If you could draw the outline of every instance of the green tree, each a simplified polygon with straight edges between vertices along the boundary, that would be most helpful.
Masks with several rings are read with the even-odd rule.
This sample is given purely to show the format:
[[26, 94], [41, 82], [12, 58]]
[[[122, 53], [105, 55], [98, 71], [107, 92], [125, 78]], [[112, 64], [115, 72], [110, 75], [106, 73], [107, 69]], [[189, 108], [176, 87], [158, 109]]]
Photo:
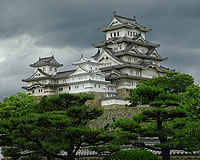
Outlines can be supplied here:
[[125, 125], [124, 120], [119, 121], [115, 123], [115, 127], [121, 128], [121, 130], [126, 131], [138, 133], [142, 137], [158, 137], [160, 142], [159, 145], [150, 146], [133, 141], [132, 140], [132, 144], [142, 147], [149, 148], [155, 150], [161, 151], [163, 160], [170, 160], [170, 150], [175, 148], [173, 142], [175, 136], [175, 132], [179, 130], [186, 124], [178, 118], [186, 117], [186, 113], [185, 110], [180, 108], [179, 106], [181, 98], [181, 93], [184, 93], [189, 86], [193, 84], [193, 78], [189, 75], [173, 72], [172, 73], [168, 73], [163, 77], [158, 77], [145, 81], [141, 82], [138, 88], [131, 90], [130, 95], [129, 101], [131, 102], [131, 106], [135, 106], [139, 104], [149, 104], [153, 107], [143, 111], [138, 115], [134, 116], [130, 123], [136, 123], [141, 127], [136, 130], [131, 125], [129, 126]]
[[83, 94], [78, 95], [66, 94], [60, 94], [55, 96], [43, 97], [39, 102], [35, 102], [31, 96], [20, 94], [19, 95], [6, 98], [0, 105], [0, 116], [1, 120], [0, 124], [1, 132], [1, 141], [3, 145], [9, 147], [6, 151], [6, 154], [14, 159], [18, 159], [23, 156], [23, 157], [27, 156], [32, 157], [36, 157], [40, 159], [39, 157], [46, 157], [50, 160], [56, 158], [66, 160], [73, 160], [80, 147], [94, 145], [101, 145], [111, 140], [111, 136], [108, 136], [100, 130], [94, 130], [88, 127], [87, 124], [89, 120], [97, 118], [103, 113], [102, 109], [94, 107], [89, 107], [84, 103], [88, 100], [93, 98], [93, 95]]
[[200, 87], [196, 85], [191, 85], [191, 86], [187, 88], [186, 92], [182, 94], [181, 105], [182, 108], [186, 110], [187, 116], [185, 120], [187, 122], [185, 127], [183, 129], [176, 133], [176, 137], [174, 140], [174, 146], [176, 147], [185, 148], [186, 150], [193, 151], [199, 151], [200, 149], [200, 124]]
[[160, 158], [156, 155], [151, 152], [150, 152], [146, 150], [125, 150], [120, 152], [119, 152], [109, 156], [105, 157], [104, 160], [160, 160]]

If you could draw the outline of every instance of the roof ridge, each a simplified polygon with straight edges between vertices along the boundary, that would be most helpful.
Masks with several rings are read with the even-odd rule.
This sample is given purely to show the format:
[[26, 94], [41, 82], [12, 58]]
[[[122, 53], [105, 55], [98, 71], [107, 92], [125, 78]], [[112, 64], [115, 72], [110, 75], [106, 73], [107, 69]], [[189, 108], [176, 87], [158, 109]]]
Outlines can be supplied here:
[[39, 60], [44, 59], [54, 58], [54, 56], [50, 56], [48, 57], [41, 57], [43, 58], [39, 57]]
[[136, 19], [134, 15], [134, 19], [132, 18], [121, 16], [116, 14], [112, 17], [117, 17], [129, 20], [135, 21], [136, 23]]

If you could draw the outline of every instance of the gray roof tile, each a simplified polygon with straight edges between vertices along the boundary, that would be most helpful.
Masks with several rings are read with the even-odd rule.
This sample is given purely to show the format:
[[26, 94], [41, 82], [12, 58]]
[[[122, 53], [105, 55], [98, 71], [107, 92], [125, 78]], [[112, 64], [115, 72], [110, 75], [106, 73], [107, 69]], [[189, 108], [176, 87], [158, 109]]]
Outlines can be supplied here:
[[54, 56], [50, 56], [52, 57], [39, 58], [39, 60], [37, 62], [30, 65], [31, 67], [35, 67], [48, 66], [60, 67], [64, 65], [59, 63], [55, 60]]

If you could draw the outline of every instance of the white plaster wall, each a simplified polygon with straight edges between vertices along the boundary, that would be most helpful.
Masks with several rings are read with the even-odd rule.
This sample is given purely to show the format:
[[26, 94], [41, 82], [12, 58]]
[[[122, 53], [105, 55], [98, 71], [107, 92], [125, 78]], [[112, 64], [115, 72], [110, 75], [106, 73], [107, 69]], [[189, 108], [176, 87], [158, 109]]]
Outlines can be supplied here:
[[[46, 73], [50, 75], [55, 75], [57, 73], [58, 69], [58, 67], [47, 66], [43, 66], [41, 67], [37, 67]], [[37, 69], [36, 68], [36, 70], [37, 70]]]
[[[122, 29], [111, 30], [113, 31], [107, 31], [106, 34], [106, 40], [107, 40], [114, 37], [114, 31], [116, 34], [115, 38], [116, 37], [124, 37], [126, 36], [126, 32], [127, 32], [125, 28], [120, 28]], [[117, 34], [117, 32], [119, 32], [119, 36]], [[111, 34], [112, 32], [112, 36], [111, 38]]]
[[157, 77], [158, 75], [157, 71], [155, 69], [149, 68], [144, 70], [143, 71], [143, 77], [149, 77], [147, 78]]
[[111, 99], [109, 100], [102, 100], [101, 102], [101, 106], [107, 106], [115, 104], [122, 105], [127, 105], [131, 104], [127, 101], [118, 99]]
[[140, 53], [145, 53], [143, 54], [147, 53], [148, 49], [147, 47], [142, 46], [138, 46], [136, 47], [137, 49]]
[[[91, 83], [85, 82], [87, 83], [75, 84], [70, 85], [71, 89], [69, 92], [71, 93], [75, 93], [90, 92], [105, 92], [107, 91], [106, 86], [106, 84], [96, 83]], [[76, 87], [74, 86], [78, 86], [78, 88]], [[96, 84], [96, 88], [95, 86]], [[100, 84], [100, 88], [99, 86]]]

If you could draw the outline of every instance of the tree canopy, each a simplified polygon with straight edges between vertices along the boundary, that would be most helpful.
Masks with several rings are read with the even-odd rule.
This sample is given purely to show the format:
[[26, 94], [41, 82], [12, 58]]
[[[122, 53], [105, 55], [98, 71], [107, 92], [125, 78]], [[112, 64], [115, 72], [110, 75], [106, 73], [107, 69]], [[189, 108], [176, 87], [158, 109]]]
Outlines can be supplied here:
[[191, 85], [191, 86], [187, 88], [186, 92], [182, 94], [181, 105], [182, 108], [186, 111], [187, 115], [186, 119], [185, 117], [186, 125], [183, 129], [176, 133], [176, 137], [174, 140], [174, 146], [176, 147], [185, 148], [186, 150], [193, 151], [199, 151], [200, 149], [200, 124], [200, 87], [196, 85]]
[[[120, 127], [122, 131], [133, 132], [138, 134], [142, 137], [159, 137], [160, 144], [152, 146], [147, 145], [143, 143], [139, 143], [136, 141], [129, 141], [134, 145], [141, 147], [148, 148], [155, 150], [161, 151], [163, 160], [170, 160], [170, 150], [176, 148], [174, 144], [174, 139], [176, 136], [176, 132], [183, 128], [185, 125], [183, 118], [187, 116], [186, 110], [180, 107], [180, 103], [182, 96], [182, 94], [186, 92], [187, 88], [193, 84], [193, 78], [187, 74], [183, 74], [174, 72], [166, 73], [166, 76], [162, 77], [158, 77], [148, 80], [141, 82], [137, 88], [131, 90], [129, 100], [131, 102], [131, 106], [136, 106], [139, 104], [148, 104], [153, 107], [142, 111], [141, 113], [133, 117], [133, 120], [121, 120], [115, 123], [115, 127]], [[133, 129], [134, 125], [126, 125], [126, 123], [130, 124], [134, 124], [140, 126]]]
[[39, 157], [46, 157], [50, 160], [56, 158], [67, 160], [71, 160], [74, 159], [76, 152], [81, 148], [79, 147], [94, 145], [101, 145], [107, 142], [112, 138], [108, 136], [100, 130], [94, 130], [88, 127], [87, 124], [89, 120], [97, 118], [103, 113], [102, 109], [95, 107], [89, 107], [84, 103], [88, 100], [93, 98], [93, 96], [88, 94], [73, 95], [71, 94], [60, 94], [55, 96], [43, 97], [39, 102], [35, 101], [33, 97], [21, 93], [16, 96], [11, 96], [0, 103], [0, 119], [1, 117], [0, 125], [1, 145], [8, 147], [6, 150], [6, 155], [12, 157], [14, 159], [18, 159], [23, 156], [24, 157], [40, 159]]

